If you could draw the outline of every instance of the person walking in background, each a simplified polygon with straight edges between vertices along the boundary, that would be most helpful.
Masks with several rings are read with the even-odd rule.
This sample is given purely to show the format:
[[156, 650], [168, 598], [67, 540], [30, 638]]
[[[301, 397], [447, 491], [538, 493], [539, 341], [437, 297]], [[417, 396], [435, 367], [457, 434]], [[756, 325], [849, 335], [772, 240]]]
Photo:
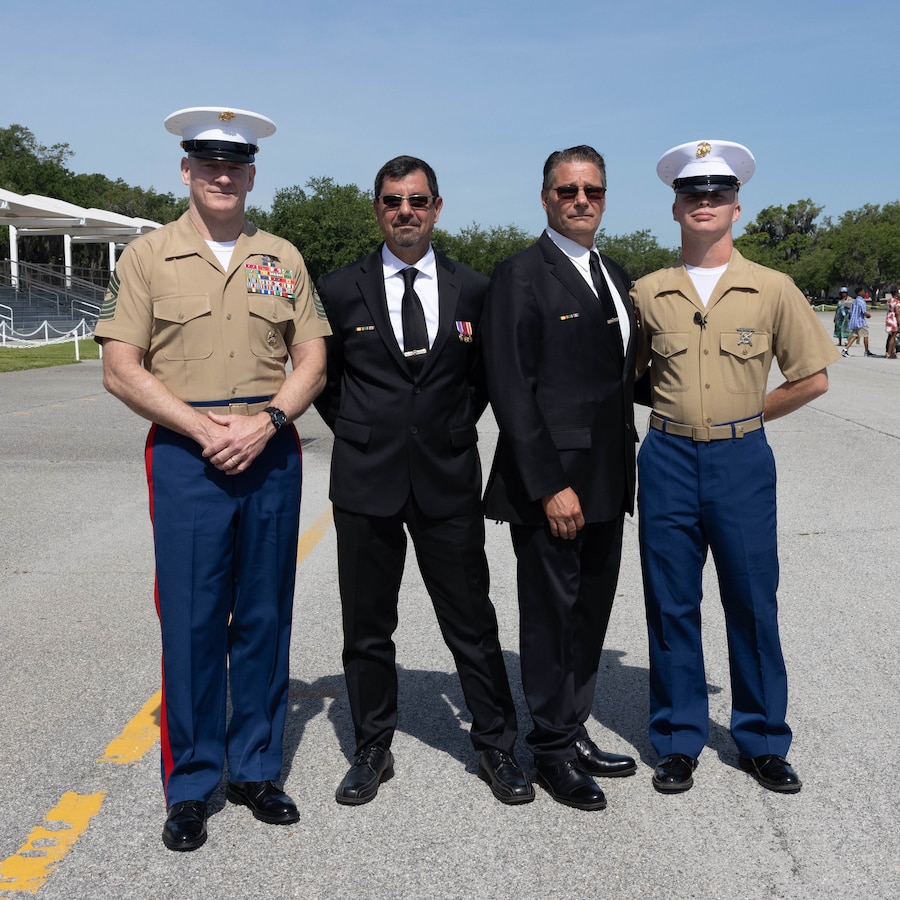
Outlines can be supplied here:
[[837, 342], [837, 346], [842, 346], [849, 336], [849, 324], [850, 308], [852, 301], [849, 297], [849, 293], [847, 287], [841, 287], [840, 294], [836, 306], [834, 316], [834, 336]]
[[[281, 778], [301, 489], [300, 440], [291, 422], [301, 415], [324, 384], [326, 319], [316, 304], [303, 259], [295, 247], [245, 221], [246, 194], [253, 188], [258, 140], [275, 132], [274, 122], [256, 113], [212, 106], [175, 111], [165, 120], [167, 130], [182, 137], [181, 179], [189, 191], [189, 209], [180, 219], [134, 241], [124, 251], [109, 286], [94, 334], [103, 347], [104, 386], [134, 411], [153, 422], [145, 446], [156, 561], [156, 601], [162, 636], [163, 694], [160, 725], [163, 785], [168, 809], [162, 839], [170, 850], [192, 851], [207, 838], [207, 803], [228, 764], [227, 800], [248, 806], [257, 820], [286, 825], [300, 819], [295, 803], [274, 783]], [[232, 713], [226, 716], [229, 683]]]
[[887, 333], [886, 352], [885, 351], [886, 358], [896, 359], [896, 343], [898, 331], [898, 324], [900, 324], [900, 289], [895, 287], [892, 291], [888, 301], [885, 322], [885, 328]]
[[866, 301], [863, 295], [863, 288], [858, 287], [851, 308], [848, 326], [850, 333], [846, 346], [842, 351], [842, 356], [848, 357], [850, 348], [854, 342], [863, 341], [866, 357], [873, 357], [877, 356], [869, 351], [869, 330], [867, 321], [871, 316], [867, 309]]

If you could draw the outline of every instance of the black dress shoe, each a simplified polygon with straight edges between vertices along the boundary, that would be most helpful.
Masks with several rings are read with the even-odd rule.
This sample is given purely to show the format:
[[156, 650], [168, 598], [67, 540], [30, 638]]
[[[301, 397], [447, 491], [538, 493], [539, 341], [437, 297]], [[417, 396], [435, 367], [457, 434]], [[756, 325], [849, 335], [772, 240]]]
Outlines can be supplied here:
[[801, 789], [802, 783], [794, 770], [783, 757], [775, 755], [764, 755], [751, 758], [740, 758], [739, 763], [741, 769], [751, 774], [764, 787], [775, 792], [786, 793], [798, 793]]
[[574, 744], [579, 765], [586, 772], [594, 776], [605, 777], [619, 777], [633, 775], [637, 769], [636, 761], [629, 756], [605, 752], [599, 749], [591, 739], [581, 739]]
[[537, 779], [549, 793], [553, 799], [562, 804], [582, 810], [603, 810], [606, 806], [606, 799], [602, 791], [588, 774], [584, 772], [575, 760], [567, 760], [560, 763], [548, 765], [536, 765]]
[[169, 808], [165, 825], [162, 834], [162, 840], [168, 849], [176, 851], [192, 851], [203, 845], [207, 838], [207, 805], [204, 801], [191, 801], [177, 802]]
[[271, 781], [249, 782], [239, 782], [229, 781], [226, 790], [226, 797], [230, 802], [248, 806], [255, 818], [269, 824], [289, 824], [299, 821], [299, 813], [294, 801]]
[[372, 745], [359, 750], [353, 764], [337, 788], [335, 798], [338, 803], [348, 805], [360, 805], [371, 801], [377, 794], [380, 784], [393, 777], [393, 756], [389, 750], [379, 745]]
[[512, 805], [533, 802], [535, 795], [533, 786], [516, 760], [512, 755], [498, 749], [491, 748], [480, 752], [478, 772], [479, 777], [489, 784], [494, 795], [500, 802]]
[[693, 785], [692, 774], [697, 767], [698, 763], [697, 759], [681, 754], [676, 753], [661, 757], [656, 766], [652, 779], [653, 785], [657, 791], [664, 793], [674, 793], [688, 791]]

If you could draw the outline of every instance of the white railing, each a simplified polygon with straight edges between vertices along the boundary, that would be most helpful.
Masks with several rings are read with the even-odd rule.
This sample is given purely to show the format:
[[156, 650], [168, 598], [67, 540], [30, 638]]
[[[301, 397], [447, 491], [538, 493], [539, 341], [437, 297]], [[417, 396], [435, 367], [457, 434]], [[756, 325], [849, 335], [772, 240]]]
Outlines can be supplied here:
[[80, 361], [80, 354], [79, 341], [93, 338], [93, 329], [84, 318], [73, 328], [64, 332], [57, 329], [46, 320], [33, 331], [27, 333], [14, 330], [4, 319], [0, 318], [0, 346], [12, 349], [24, 349], [57, 344], [68, 343], [74, 341], [76, 361]]

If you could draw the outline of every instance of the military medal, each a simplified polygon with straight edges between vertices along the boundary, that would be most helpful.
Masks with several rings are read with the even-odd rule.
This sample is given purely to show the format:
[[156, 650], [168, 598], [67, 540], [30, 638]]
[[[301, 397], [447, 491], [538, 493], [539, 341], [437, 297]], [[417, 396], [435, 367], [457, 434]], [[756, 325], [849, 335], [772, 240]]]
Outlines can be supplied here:
[[264, 264], [245, 263], [245, 269], [247, 288], [248, 293], [277, 296], [293, 301], [297, 295], [292, 271], [268, 263], [267, 258], [264, 258]]
[[456, 326], [458, 333], [458, 337], [461, 342], [470, 343], [473, 341], [473, 330], [471, 322], [461, 321], [456, 321]]

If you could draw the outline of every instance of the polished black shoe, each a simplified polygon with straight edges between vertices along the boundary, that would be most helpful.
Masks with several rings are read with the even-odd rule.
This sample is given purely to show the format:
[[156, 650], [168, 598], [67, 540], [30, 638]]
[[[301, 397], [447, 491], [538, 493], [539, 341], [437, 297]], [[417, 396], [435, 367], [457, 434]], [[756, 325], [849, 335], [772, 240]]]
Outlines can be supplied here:
[[560, 763], [548, 765], [536, 765], [537, 779], [549, 793], [553, 799], [562, 804], [582, 810], [603, 810], [606, 806], [606, 799], [603, 792], [588, 774], [581, 769], [575, 760], [567, 760]]
[[527, 803], [533, 801], [535, 796], [534, 788], [515, 758], [510, 754], [500, 750], [491, 748], [480, 752], [478, 772], [479, 777], [489, 784], [494, 795], [500, 802], [511, 805]]
[[168, 849], [176, 851], [192, 851], [203, 845], [207, 838], [207, 805], [204, 801], [191, 801], [177, 802], [169, 808], [165, 825], [162, 834], [162, 840]]
[[299, 821], [299, 813], [294, 801], [271, 781], [249, 782], [239, 782], [229, 781], [226, 790], [226, 797], [229, 802], [248, 806], [255, 818], [269, 824], [290, 824]]
[[741, 769], [751, 774], [764, 787], [775, 792], [786, 793], [798, 793], [801, 789], [802, 783], [794, 770], [784, 758], [776, 755], [764, 755], [751, 758], [740, 758], [739, 763]]
[[599, 749], [591, 739], [587, 738], [575, 742], [575, 749], [579, 765], [586, 772], [596, 777], [619, 777], [633, 775], [637, 769], [636, 761], [629, 756], [605, 752]]
[[688, 791], [693, 785], [692, 773], [697, 769], [698, 760], [683, 754], [675, 753], [660, 758], [655, 768], [652, 780], [653, 785], [656, 790], [663, 793], [674, 793]]
[[379, 745], [372, 745], [359, 750], [353, 764], [337, 788], [335, 798], [338, 803], [348, 805], [361, 805], [370, 801], [376, 796], [381, 783], [390, 779], [393, 775], [393, 756], [389, 750]]

